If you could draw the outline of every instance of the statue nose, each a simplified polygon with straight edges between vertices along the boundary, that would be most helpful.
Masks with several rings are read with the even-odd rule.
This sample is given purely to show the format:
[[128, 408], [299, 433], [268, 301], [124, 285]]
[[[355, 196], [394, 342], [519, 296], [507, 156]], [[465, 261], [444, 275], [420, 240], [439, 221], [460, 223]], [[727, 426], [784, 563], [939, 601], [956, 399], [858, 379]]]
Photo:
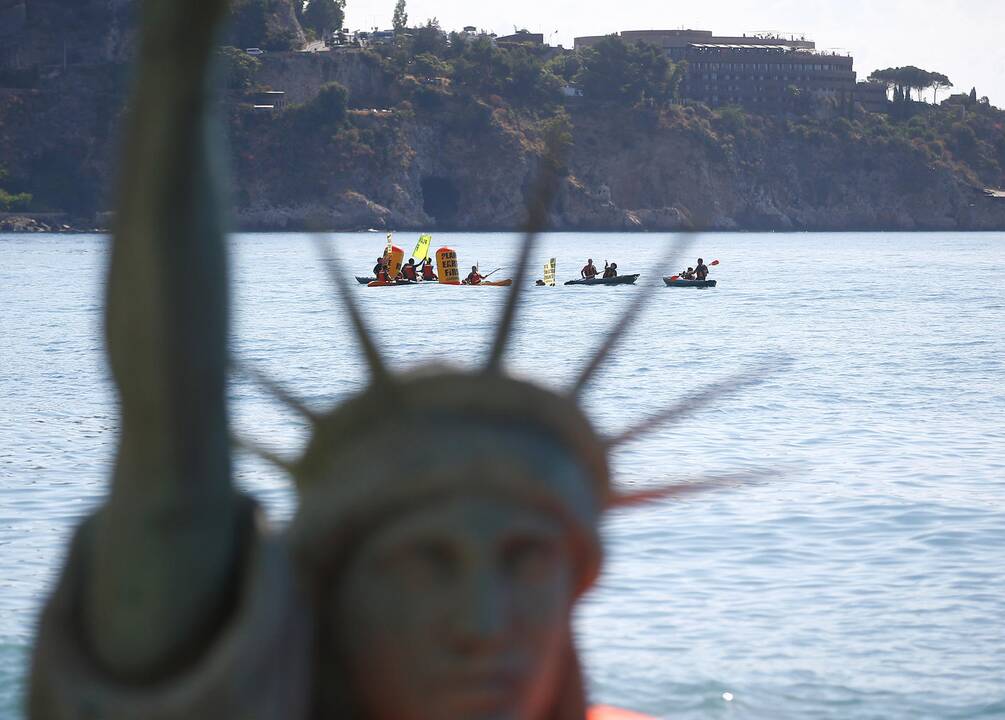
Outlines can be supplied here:
[[506, 589], [496, 573], [485, 571], [473, 574], [464, 584], [463, 588], [459, 592], [458, 603], [455, 607], [451, 620], [452, 636], [457, 644], [467, 649], [496, 645], [505, 636], [507, 621]]

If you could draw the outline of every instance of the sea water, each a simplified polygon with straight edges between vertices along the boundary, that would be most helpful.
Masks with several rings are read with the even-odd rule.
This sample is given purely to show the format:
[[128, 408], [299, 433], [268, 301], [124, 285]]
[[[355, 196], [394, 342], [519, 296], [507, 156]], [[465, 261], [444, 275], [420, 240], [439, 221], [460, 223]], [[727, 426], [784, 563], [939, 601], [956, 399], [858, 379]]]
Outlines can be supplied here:
[[[678, 422], [617, 451], [613, 477], [620, 488], [636, 489], [723, 473], [747, 477], [719, 490], [610, 515], [604, 528], [608, 559], [599, 585], [579, 608], [576, 629], [593, 699], [669, 718], [1005, 718], [1005, 234], [711, 234], [694, 238], [681, 257], [659, 268], [668, 275], [703, 257], [720, 285], [708, 290], [666, 288], [653, 268], [670, 241], [662, 235], [554, 234], [542, 237], [532, 259], [535, 279], [555, 256], [560, 281], [576, 277], [587, 259], [617, 261], [621, 273], [643, 273], [637, 286], [528, 288], [507, 360], [513, 370], [556, 388], [566, 387], [634, 298], [652, 295], [584, 397], [599, 430], [611, 435], [666, 406], [695, 399], [714, 381], [790, 360], [736, 396], [722, 397]], [[0, 236], [0, 718], [19, 717], [37, 613], [60, 567], [72, 528], [105, 494], [118, 424], [102, 341], [102, 288], [109, 245], [101, 236]], [[258, 234], [233, 237], [234, 354], [276, 377], [317, 408], [327, 408], [363, 387], [366, 376], [351, 332], [308, 236]], [[391, 363], [399, 369], [433, 361], [474, 368], [484, 357], [507, 289], [427, 286], [352, 290]], [[250, 382], [238, 377], [229, 389], [237, 430], [283, 452], [296, 453], [307, 428]], [[461, 265], [512, 274], [518, 238], [509, 234], [438, 234], [433, 244], [455, 248]], [[279, 524], [289, 517], [296, 503], [286, 477], [243, 455], [236, 464], [237, 481], [260, 498]], [[367, 274], [385, 245], [383, 234], [337, 235], [335, 248], [345, 274]], [[395, 239], [408, 253], [418, 236], [400, 232]]]

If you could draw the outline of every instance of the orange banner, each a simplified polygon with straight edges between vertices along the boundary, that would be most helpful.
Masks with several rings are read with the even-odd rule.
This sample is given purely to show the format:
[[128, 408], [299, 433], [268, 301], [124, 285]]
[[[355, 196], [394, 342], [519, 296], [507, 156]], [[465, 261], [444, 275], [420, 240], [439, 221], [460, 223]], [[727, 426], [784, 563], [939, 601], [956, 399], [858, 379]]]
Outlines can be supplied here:
[[396, 278], [402, 267], [404, 259], [404, 250], [396, 246], [392, 246], [390, 252], [389, 265], [388, 269], [389, 277], [392, 281]]

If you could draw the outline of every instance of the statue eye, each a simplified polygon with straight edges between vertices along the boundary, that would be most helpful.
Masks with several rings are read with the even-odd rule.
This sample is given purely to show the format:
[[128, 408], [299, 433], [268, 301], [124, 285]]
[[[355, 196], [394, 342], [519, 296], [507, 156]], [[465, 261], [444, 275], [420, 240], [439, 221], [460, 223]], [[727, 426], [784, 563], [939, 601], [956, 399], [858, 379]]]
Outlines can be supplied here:
[[443, 584], [457, 572], [458, 556], [449, 545], [441, 541], [429, 540], [412, 544], [395, 554], [393, 565], [394, 572], [412, 586]]
[[508, 575], [520, 579], [531, 582], [542, 580], [552, 575], [558, 560], [558, 545], [555, 540], [537, 537], [522, 537], [514, 539], [507, 543], [503, 550], [502, 561]]

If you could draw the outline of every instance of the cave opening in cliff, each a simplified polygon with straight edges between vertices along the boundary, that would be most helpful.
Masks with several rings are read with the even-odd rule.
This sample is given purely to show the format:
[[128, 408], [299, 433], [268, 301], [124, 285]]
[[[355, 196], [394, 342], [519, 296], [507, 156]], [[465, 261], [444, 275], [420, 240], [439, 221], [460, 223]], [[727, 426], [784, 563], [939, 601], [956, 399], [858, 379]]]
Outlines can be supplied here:
[[432, 217], [440, 227], [447, 226], [453, 223], [458, 212], [460, 199], [460, 193], [454, 182], [449, 178], [433, 176], [426, 176], [421, 181], [423, 196], [423, 207], [426, 214]]

